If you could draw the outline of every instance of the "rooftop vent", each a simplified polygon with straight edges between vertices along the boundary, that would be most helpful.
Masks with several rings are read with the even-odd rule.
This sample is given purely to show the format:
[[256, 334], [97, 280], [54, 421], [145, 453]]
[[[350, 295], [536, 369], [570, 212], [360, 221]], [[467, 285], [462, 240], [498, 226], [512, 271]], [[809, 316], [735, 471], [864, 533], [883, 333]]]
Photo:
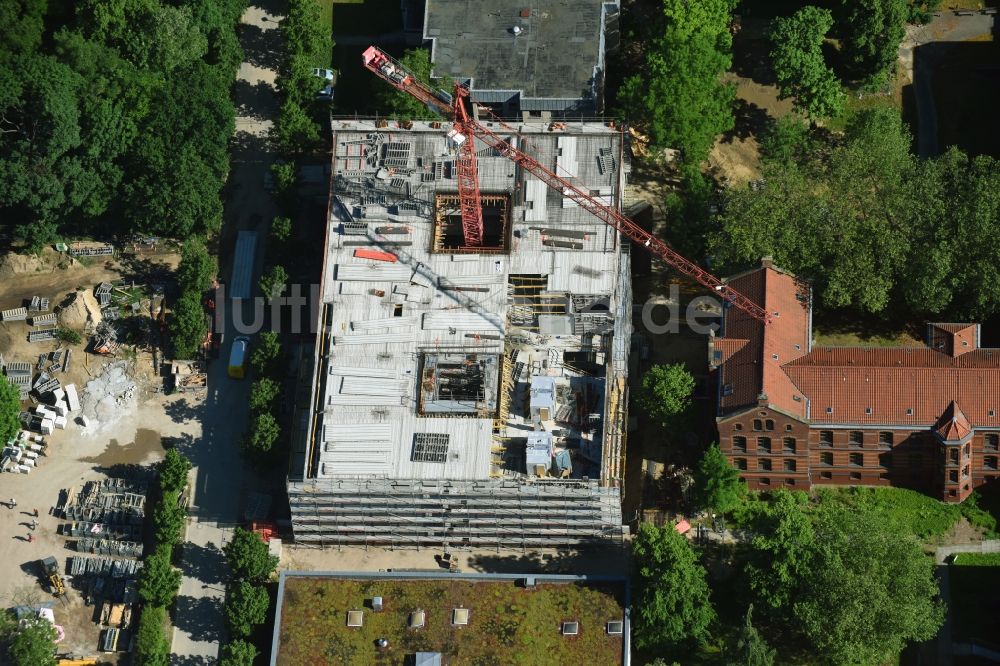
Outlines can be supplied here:
[[347, 622], [346, 620], [347, 627], [353, 627], [358, 628], [363, 626], [363, 611], [358, 610], [347, 611]]
[[611, 621], [607, 623], [607, 633], [610, 635], [619, 635], [623, 634], [623, 621]]
[[561, 634], [565, 636], [573, 636], [579, 634], [579, 622], [575, 621], [565, 621], [562, 624]]

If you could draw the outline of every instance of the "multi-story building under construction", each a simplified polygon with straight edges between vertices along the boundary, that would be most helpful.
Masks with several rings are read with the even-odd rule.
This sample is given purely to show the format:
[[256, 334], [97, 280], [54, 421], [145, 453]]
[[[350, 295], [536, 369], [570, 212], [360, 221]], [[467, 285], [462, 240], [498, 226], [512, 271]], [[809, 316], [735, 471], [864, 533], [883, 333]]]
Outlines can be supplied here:
[[[479, 145], [477, 156], [483, 215], [482, 246], [468, 247], [464, 239], [456, 178], [455, 149], [445, 123], [334, 120], [331, 187], [311, 402], [299, 426], [287, 487], [296, 543], [329, 546], [356, 544], [393, 547], [506, 548], [573, 546], [620, 541], [623, 531], [619, 490], [624, 470], [628, 353], [631, 335], [631, 300], [628, 246], [613, 229], [491, 149]], [[512, 126], [483, 122], [550, 169], [580, 185], [607, 204], [620, 207], [624, 183], [622, 131], [602, 123], [525, 123]]]

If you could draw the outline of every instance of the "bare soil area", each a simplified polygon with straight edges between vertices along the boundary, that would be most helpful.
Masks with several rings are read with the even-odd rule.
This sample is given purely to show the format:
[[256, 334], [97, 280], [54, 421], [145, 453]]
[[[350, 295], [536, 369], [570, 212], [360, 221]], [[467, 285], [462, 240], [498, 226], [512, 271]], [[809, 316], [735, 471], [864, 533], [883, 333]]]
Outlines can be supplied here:
[[[63, 491], [106, 476], [116, 465], [151, 464], [163, 457], [161, 437], [185, 438], [186, 411], [170, 408], [178, 399], [163, 396], [150, 349], [140, 348], [127, 351], [127, 374], [137, 387], [135, 401], [123, 407], [117, 419], [86, 430], [73, 422], [45, 437], [47, 448], [30, 474], [0, 473], [0, 501], [16, 500], [15, 508], [0, 507], [0, 561], [9, 563], [0, 585], [0, 596], [5, 606], [53, 601], [56, 623], [63, 627], [67, 637], [58, 645], [61, 653], [97, 655], [100, 628], [95, 622], [96, 607], [86, 605], [70, 576], [64, 576], [69, 594], [55, 600], [44, 585], [38, 560], [55, 555], [61, 571], [66, 572], [67, 558], [76, 554], [58, 530], [62, 522], [54, 510]], [[141, 282], [166, 279], [179, 259], [175, 252], [138, 255], [110, 261], [74, 261], [49, 249], [38, 256], [10, 255], [0, 258], [0, 309], [21, 307], [33, 296], [47, 297], [61, 324], [83, 334], [88, 314], [99, 316], [100, 310], [92, 292], [99, 282], [123, 279]], [[0, 324], [0, 352], [6, 360], [36, 363], [39, 354], [72, 348], [73, 354], [69, 371], [55, 375], [64, 385], [75, 382], [82, 398], [87, 382], [101, 372], [110, 359], [85, 352], [87, 337], [78, 346], [59, 342], [28, 343], [28, 323], [17, 321]], [[37, 528], [30, 529], [34, 510], [38, 509]], [[103, 662], [114, 662], [114, 656], [102, 655]]]

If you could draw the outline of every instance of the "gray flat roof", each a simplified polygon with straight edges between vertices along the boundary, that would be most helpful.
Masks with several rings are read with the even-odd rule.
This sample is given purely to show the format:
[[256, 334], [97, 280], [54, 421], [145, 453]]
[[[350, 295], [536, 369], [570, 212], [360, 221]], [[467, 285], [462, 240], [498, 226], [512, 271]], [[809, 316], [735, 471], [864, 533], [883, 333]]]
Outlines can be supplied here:
[[[492, 0], [487, 4], [474, 0], [427, 0], [424, 39], [433, 40], [432, 53], [435, 76], [445, 76], [461, 80], [472, 79], [472, 91], [505, 91], [500, 97], [477, 95], [482, 102], [501, 102], [523, 91], [523, 97], [545, 99], [592, 99], [595, 95], [595, 75], [604, 68], [604, 4], [602, 0], [547, 1], [527, 3], [522, 0]], [[556, 104], [553, 110], [562, 109], [566, 104]]]
[[[491, 252], [457, 252], [434, 249], [441, 237], [442, 198], [455, 197], [454, 152], [446, 140], [447, 128], [419, 122], [405, 129], [397, 124], [380, 127], [373, 120], [333, 121], [333, 180], [322, 297], [329, 313], [319, 330], [327, 345], [317, 368], [316, 429], [306, 454], [314, 461], [313, 478], [486, 479], [502, 473], [494, 454], [497, 434], [521, 442], [534, 427], [524, 398], [535, 377], [549, 388], [547, 432], [558, 428], [554, 446], [602, 450], [603, 431], [582, 418], [592, 411], [603, 412], [604, 376], [585, 381], [562, 361], [564, 353], [597, 348], [610, 365], [611, 331], [592, 328], [587, 304], [629, 299], [621, 284], [622, 253], [618, 233], [567, 198], [477, 142], [480, 185], [484, 193], [505, 199], [507, 250]], [[543, 123], [518, 123], [499, 130], [528, 149], [542, 162], [616, 207], [621, 186], [621, 132], [602, 123], [572, 123], [558, 131]], [[540, 314], [554, 310], [566, 313], [567, 324], [558, 330], [540, 325]], [[573, 466], [580, 476], [587, 476], [587, 462]], [[592, 461], [589, 478], [598, 477], [598, 461]]]

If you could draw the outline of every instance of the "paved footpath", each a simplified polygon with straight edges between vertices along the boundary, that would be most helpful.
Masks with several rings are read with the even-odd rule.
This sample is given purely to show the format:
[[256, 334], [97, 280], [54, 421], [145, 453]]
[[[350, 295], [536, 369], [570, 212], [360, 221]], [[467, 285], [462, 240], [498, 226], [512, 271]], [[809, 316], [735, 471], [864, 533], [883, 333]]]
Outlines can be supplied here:
[[[225, 639], [223, 604], [227, 567], [221, 550], [239, 519], [243, 476], [239, 442], [247, 423], [249, 382], [230, 379], [227, 375], [228, 346], [235, 335], [231, 311], [226, 308], [225, 347], [209, 369], [207, 393], [203, 400], [192, 401], [189, 417], [192, 441], [184, 452], [193, 460], [193, 489], [181, 567], [183, 578], [175, 609], [171, 666], [196, 666], [217, 663], [220, 643]], [[282, 17], [259, 5], [248, 7], [241, 20], [240, 40], [247, 58], [240, 66], [234, 91], [238, 112], [229, 185], [232, 193], [225, 213], [228, 232], [246, 228], [264, 229], [275, 212], [274, 204], [264, 187], [264, 178], [273, 159], [267, 138], [277, 106], [274, 85], [280, 42], [277, 26]]]

